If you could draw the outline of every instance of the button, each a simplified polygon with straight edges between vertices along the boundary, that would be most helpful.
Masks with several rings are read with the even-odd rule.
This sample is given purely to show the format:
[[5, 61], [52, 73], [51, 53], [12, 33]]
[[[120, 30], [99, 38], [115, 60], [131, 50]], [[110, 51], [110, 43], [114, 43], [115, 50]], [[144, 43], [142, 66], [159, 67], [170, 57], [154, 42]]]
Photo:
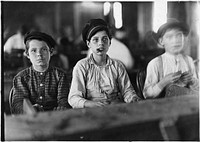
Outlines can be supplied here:
[[40, 75], [43, 75], [43, 73], [40, 73]]
[[42, 82], [40, 85], [41, 86], [43, 86]]
[[38, 98], [42, 100], [44, 98], [41, 96]]

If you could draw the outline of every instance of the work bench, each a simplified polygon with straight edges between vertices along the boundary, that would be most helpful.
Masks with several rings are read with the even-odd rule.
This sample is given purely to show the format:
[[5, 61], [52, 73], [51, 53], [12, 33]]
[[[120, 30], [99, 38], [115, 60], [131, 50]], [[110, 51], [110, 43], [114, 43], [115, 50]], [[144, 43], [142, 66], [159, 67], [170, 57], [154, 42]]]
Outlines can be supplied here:
[[199, 140], [199, 96], [191, 95], [187, 95], [185, 96], [174, 97], [159, 99], [144, 100], [139, 102], [128, 104], [116, 104], [103, 107], [76, 109], [70, 109], [63, 111], [53, 111], [38, 113], [31, 115], [19, 115], [13, 116], [5, 115], [5, 139], [10, 141], [15, 140], [129, 140], [179, 140]]

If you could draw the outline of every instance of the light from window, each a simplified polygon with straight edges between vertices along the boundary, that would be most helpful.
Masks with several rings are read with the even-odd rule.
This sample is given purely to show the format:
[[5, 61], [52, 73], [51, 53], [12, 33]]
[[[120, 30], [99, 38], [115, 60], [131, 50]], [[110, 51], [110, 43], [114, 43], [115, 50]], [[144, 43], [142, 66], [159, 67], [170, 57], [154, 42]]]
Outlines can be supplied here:
[[122, 4], [119, 2], [115, 2], [113, 5], [113, 15], [115, 22], [115, 26], [117, 29], [121, 28], [123, 24], [122, 23]]
[[153, 11], [153, 31], [156, 32], [157, 32], [158, 29], [162, 24], [166, 23], [167, 19], [167, 0], [154, 0]]
[[104, 5], [104, 16], [107, 16], [110, 12], [111, 5], [110, 2], [105, 2]]

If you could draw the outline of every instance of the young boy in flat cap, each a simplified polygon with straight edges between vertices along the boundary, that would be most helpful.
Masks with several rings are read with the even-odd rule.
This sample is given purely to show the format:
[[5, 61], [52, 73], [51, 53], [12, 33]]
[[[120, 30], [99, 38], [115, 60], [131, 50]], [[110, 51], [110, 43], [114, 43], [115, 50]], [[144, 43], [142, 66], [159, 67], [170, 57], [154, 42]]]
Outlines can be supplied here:
[[29, 99], [35, 109], [39, 111], [60, 110], [67, 108], [69, 106], [67, 100], [69, 89], [67, 82], [67, 77], [65, 73], [59, 69], [55, 67], [50, 66], [49, 63], [55, 45], [55, 41], [51, 36], [41, 32], [34, 31], [30, 33], [26, 34], [24, 41], [25, 45], [26, 45], [25, 52], [27, 56], [30, 60], [32, 64], [32, 66], [21, 71], [14, 77], [13, 82], [13, 96], [11, 104], [12, 108], [12, 112], [15, 114], [23, 114], [23, 98]]
[[[183, 50], [185, 41], [189, 32], [189, 29], [187, 25], [176, 20], [171, 20], [166, 23], [162, 25], [159, 29], [157, 33], [158, 43], [165, 48], [165, 53], [157, 57], [150, 61], [147, 67], [147, 71], [145, 83], [143, 93], [145, 98], [156, 98], [163, 97], [167, 94], [163, 93], [166, 88], [173, 84], [174, 85], [178, 86], [174, 91], [173, 89], [174, 94], [169, 94], [169, 96], [178, 95], [184, 94], [183, 90], [190, 94], [198, 94], [199, 87], [198, 85], [198, 81], [193, 60], [191, 57], [183, 54]], [[177, 92], [181, 92], [180, 94]]]
[[88, 57], [78, 61], [73, 70], [73, 74], [70, 91], [68, 98], [69, 103], [73, 108], [96, 107], [125, 102], [128, 103], [133, 102], [138, 100], [134, 89], [130, 81], [127, 73], [124, 66], [120, 61], [112, 59], [106, 54], [108, 50], [111, 43], [111, 36], [107, 24], [104, 20], [100, 19], [92, 19], [88, 21], [82, 31], [82, 36], [83, 40], [92, 51], [92, 54]]

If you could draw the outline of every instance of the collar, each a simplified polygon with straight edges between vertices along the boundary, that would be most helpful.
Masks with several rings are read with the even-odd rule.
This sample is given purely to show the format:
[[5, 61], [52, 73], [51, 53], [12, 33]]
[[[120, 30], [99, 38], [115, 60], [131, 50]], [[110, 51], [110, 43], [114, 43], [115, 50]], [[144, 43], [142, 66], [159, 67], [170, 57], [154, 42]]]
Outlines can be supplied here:
[[[88, 62], [91, 64], [93, 64], [97, 66], [98, 66], [95, 62], [93, 56], [93, 52], [88, 58]], [[104, 66], [108, 66], [113, 64], [113, 62], [111, 58], [107, 55], [106, 59], [107, 58], [106, 62], [107, 61], [106, 65]]]
[[49, 69], [50, 71], [52, 67], [50, 66], [48, 67], [46, 71], [42, 72], [39, 72], [34, 69], [32, 65], [31, 67], [31, 70], [38, 75], [45, 75], [48, 71], [49, 73]]
[[165, 56], [169, 59], [175, 59], [173, 60], [180, 59], [182, 56], [182, 54], [174, 55], [167, 52], [166, 51]]

